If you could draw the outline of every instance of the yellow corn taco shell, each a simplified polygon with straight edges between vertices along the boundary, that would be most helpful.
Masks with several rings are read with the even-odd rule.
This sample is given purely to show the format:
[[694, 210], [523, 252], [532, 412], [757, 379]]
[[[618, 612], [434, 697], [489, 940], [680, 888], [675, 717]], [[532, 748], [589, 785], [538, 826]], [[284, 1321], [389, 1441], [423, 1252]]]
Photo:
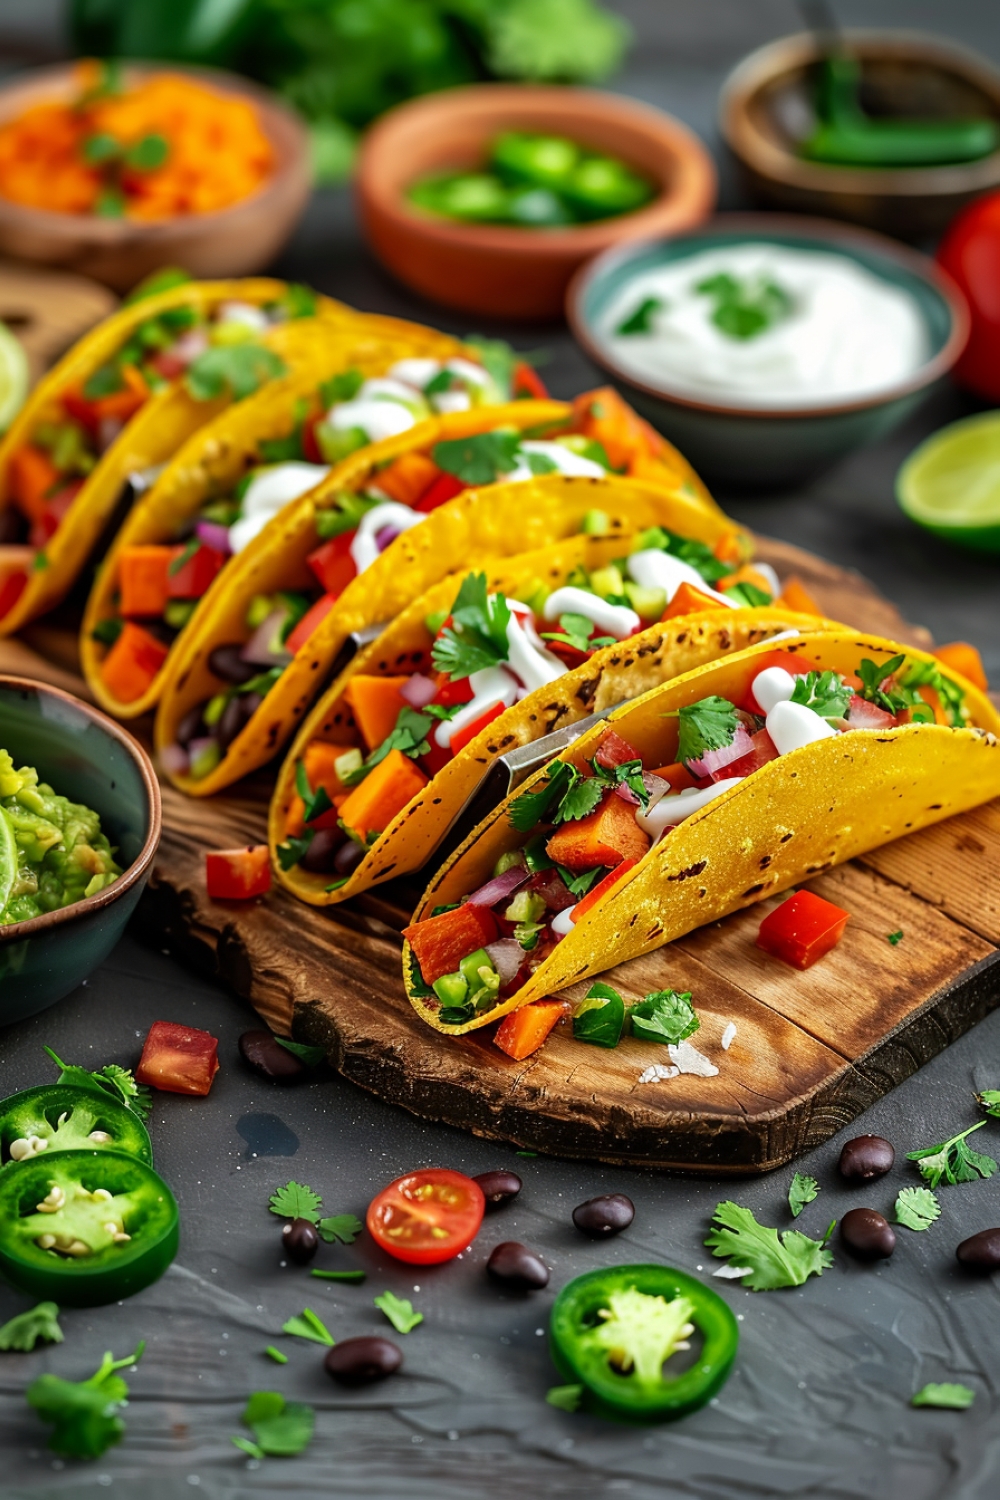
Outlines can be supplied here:
[[[842, 631], [804, 635], [783, 645], [816, 668], [850, 674], [866, 656], [881, 664], [903, 650], [908, 662], [930, 664], [963, 689], [966, 727], [914, 723], [885, 730], [857, 730], [816, 742], [772, 760], [681, 823], [583, 915], [514, 996], [463, 1026], [444, 1026], [437, 1021], [434, 1000], [419, 992], [410, 944], [404, 944], [403, 968], [409, 996], [420, 1015], [439, 1030], [456, 1034], [490, 1023], [509, 1011], [659, 947], [695, 929], [795, 885], [885, 843], [1000, 795], [1000, 716], [984, 694], [928, 654], [878, 638]], [[700, 667], [628, 704], [586, 734], [559, 757], [582, 770], [610, 726], [636, 748], [648, 768], [676, 760], [677, 720], [664, 716], [711, 695], [742, 701], [766, 644]], [[460, 901], [488, 881], [501, 854], [522, 846], [527, 838], [510, 824], [510, 799], [480, 825], [433, 879], [414, 914], [416, 923], [438, 906]], [[543, 768], [516, 795], [535, 789], [547, 774]]]
[[[431, 634], [425, 623], [427, 615], [449, 611], [464, 577], [463, 572], [436, 584], [405, 610], [370, 646], [360, 651], [306, 718], [279, 773], [269, 813], [269, 839], [276, 878], [299, 898], [314, 905], [334, 904], [384, 881], [422, 868], [498, 756], [646, 692], [696, 667], [791, 629], [816, 630], [817, 617], [796, 614], [776, 605], [750, 609], [704, 611], [674, 618], [600, 651], [553, 683], [534, 691], [505, 711], [446, 764], [386, 827], [346, 882], [331, 891], [332, 876], [294, 866], [284, 870], [278, 853], [300, 808], [296, 783], [297, 766], [314, 740], [363, 746], [346, 694], [357, 675], [389, 676], [434, 671], [430, 658]], [[486, 564], [487, 590], [526, 599], [541, 585], [551, 591], [565, 582], [579, 565], [593, 571], [624, 556], [633, 538], [597, 539], [579, 535], [540, 551]], [[661, 524], [675, 531], [674, 518], [665, 513]], [[718, 537], [733, 529], [720, 522]]]
[[[532, 550], [579, 532], [587, 512], [598, 510], [606, 516], [606, 534], [621, 536], [670, 516], [685, 535], [717, 534], [727, 523], [700, 502], [651, 483], [616, 476], [604, 479], [550, 475], [463, 492], [394, 541], [361, 576], [354, 579], [266, 696], [263, 703], [213, 771], [202, 779], [171, 773], [172, 781], [188, 794], [212, 794], [269, 760], [287, 741], [329, 675], [341, 649], [352, 633], [392, 620], [432, 584], [467, 562]], [[337, 466], [318, 488], [276, 517], [241, 554], [224, 590], [213, 587], [206, 596], [180, 651], [176, 651], [156, 720], [156, 746], [161, 751], [174, 744], [182, 717], [219, 690], [207, 660], [216, 645], [247, 640], [246, 611], [252, 596], [301, 586], [308, 577], [307, 555], [316, 545], [315, 514], [343, 488], [361, 489], [381, 465], [401, 452], [428, 452], [437, 441], [503, 426], [529, 430], [560, 419], [567, 410], [561, 403], [518, 401], [506, 407], [484, 408], [422, 423], [398, 437], [362, 450], [357, 462]]]
[[[50, 541], [36, 555], [28, 581], [16, 602], [0, 618], [0, 636], [11, 633], [52, 607], [66, 594], [116, 510], [128, 474], [167, 460], [196, 429], [231, 404], [228, 394], [206, 401], [194, 400], [182, 382], [175, 382], [150, 396], [95, 465]], [[288, 284], [265, 277], [238, 281], [188, 282], [128, 304], [87, 335], [43, 378], [0, 443], [0, 513], [10, 504], [11, 460], [28, 443], [40, 423], [58, 416], [63, 395], [85, 383], [89, 376], [115, 355], [139, 325], [174, 308], [194, 306], [207, 311], [227, 301], [238, 300], [261, 305], [281, 299]], [[353, 322], [359, 315], [328, 298], [316, 297], [316, 317], [279, 323], [256, 339], [288, 362], [311, 343], [320, 343], [331, 326]]]
[[[302, 402], [316, 410], [320, 383], [337, 373], [353, 367], [366, 376], [381, 374], [403, 356], [425, 356], [443, 360], [468, 352], [455, 338], [399, 320], [358, 315], [342, 322], [317, 326], [317, 320], [282, 325], [287, 337], [280, 351], [294, 374], [272, 382], [254, 396], [233, 405], [188, 438], [153, 485], [132, 507], [96, 574], [81, 626], [80, 655], [84, 675], [98, 703], [117, 718], [135, 718], [156, 705], [169, 672], [166, 665], [142, 696], [124, 703], [105, 684], [101, 668], [109, 648], [94, 635], [102, 621], [117, 619], [118, 562], [124, 547], [172, 543], [180, 526], [212, 499], [229, 493], [257, 457], [260, 441], [287, 437], [302, 418]], [[188, 632], [199, 629], [197, 616], [191, 617]], [[226, 580], [235, 560], [231, 560], [220, 576]]]

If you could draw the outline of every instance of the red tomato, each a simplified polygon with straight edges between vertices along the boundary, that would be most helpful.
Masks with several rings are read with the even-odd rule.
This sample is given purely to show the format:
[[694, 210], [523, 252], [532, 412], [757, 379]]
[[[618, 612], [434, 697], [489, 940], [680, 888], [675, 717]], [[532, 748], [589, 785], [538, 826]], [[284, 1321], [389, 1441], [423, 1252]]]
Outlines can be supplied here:
[[333, 608], [337, 601], [337, 596], [328, 593], [321, 596], [298, 622], [285, 641], [286, 648], [294, 654], [304, 646], [312, 634]]
[[[170, 598], [186, 600], [200, 599], [220, 572], [226, 560], [222, 553], [206, 545], [202, 545], [173, 573], [168, 572], [168, 592]], [[177, 558], [183, 556], [185, 548], [177, 548]]]
[[801, 970], [808, 968], [838, 944], [850, 915], [845, 910], [809, 891], [802, 890], [783, 902], [762, 920], [756, 946]]
[[441, 473], [430, 485], [413, 508], [423, 513], [429, 513], [460, 493], [467, 487], [451, 473]]
[[356, 531], [347, 531], [327, 541], [308, 555], [306, 560], [326, 593], [338, 596], [357, 575], [357, 568], [350, 550]]
[[271, 888], [271, 871], [267, 844], [231, 850], [206, 852], [206, 879], [207, 893], [211, 899], [245, 900], [265, 894]]
[[971, 318], [970, 337], [952, 373], [959, 382], [992, 402], [1000, 401], [1000, 193], [994, 192], [976, 199], [953, 221], [937, 252], [938, 263], [953, 278], [968, 301]]
[[548, 399], [548, 391], [533, 367], [524, 360], [515, 365], [512, 378], [512, 387], [511, 394], [513, 399], [531, 399], [544, 400]]
[[485, 1198], [478, 1183], [461, 1173], [447, 1169], [431, 1168], [408, 1174], [393, 1181], [372, 1200], [366, 1216], [367, 1228], [378, 1245], [394, 1257], [409, 1264], [426, 1265], [442, 1263], [466, 1249], [479, 1231], [485, 1210]]
[[200, 1096], [207, 1095], [219, 1066], [217, 1055], [218, 1040], [207, 1032], [174, 1023], [157, 1021], [150, 1028], [135, 1075], [137, 1081], [160, 1090]]
[[451, 742], [451, 755], [456, 755], [493, 721], [500, 717], [505, 710], [501, 702], [493, 705], [464, 727], [453, 734]]

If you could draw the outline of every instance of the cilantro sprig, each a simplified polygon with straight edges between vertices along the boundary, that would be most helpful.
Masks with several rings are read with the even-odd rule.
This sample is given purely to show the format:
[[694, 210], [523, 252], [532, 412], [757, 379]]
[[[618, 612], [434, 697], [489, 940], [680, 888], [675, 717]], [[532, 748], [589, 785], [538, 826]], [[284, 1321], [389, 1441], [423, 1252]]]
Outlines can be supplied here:
[[362, 763], [360, 767], [345, 774], [342, 778], [344, 786], [353, 787], [365, 779], [372, 770], [395, 749], [413, 760], [430, 752], [429, 734], [434, 725], [434, 718], [430, 715], [407, 706], [400, 710], [393, 730]]
[[282, 1332], [287, 1335], [301, 1338], [330, 1347], [334, 1346], [335, 1340], [318, 1315], [312, 1309], [305, 1307], [301, 1315], [291, 1316], [282, 1326]]
[[388, 1290], [373, 1299], [374, 1305], [382, 1311], [397, 1332], [406, 1335], [423, 1321], [423, 1314], [414, 1310], [411, 1300], [398, 1298], [392, 1291]]
[[811, 672], [796, 677], [791, 701], [808, 707], [824, 719], [837, 719], [845, 717], [852, 693], [842, 680], [839, 674], [833, 671]]
[[295, 1456], [302, 1453], [312, 1439], [315, 1419], [314, 1409], [303, 1403], [290, 1402], [279, 1392], [258, 1391], [251, 1394], [240, 1419], [253, 1435], [253, 1440], [234, 1435], [230, 1440], [241, 1451], [258, 1460], [266, 1456]]
[[731, 702], [717, 695], [712, 695], [695, 703], [681, 707], [676, 714], [679, 722], [678, 759], [686, 765], [701, 758], [708, 751], [722, 749], [732, 744], [739, 722], [737, 710]]
[[137, 1084], [131, 1071], [117, 1064], [108, 1064], [96, 1071], [91, 1071], [81, 1066], [67, 1064], [49, 1047], [45, 1045], [44, 1050], [61, 1071], [57, 1083], [88, 1089], [123, 1104], [144, 1121], [148, 1118], [152, 1105], [152, 1090], [146, 1086]]
[[670, 989], [650, 993], [642, 1000], [631, 1005], [626, 1014], [626, 1025], [637, 1040], [675, 1045], [694, 1034], [700, 1027], [700, 1021], [693, 1009], [691, 992], [679, 993]]
[[451, 622], [433, 643], [432, 660], [436, 669], [447, 674], [453, 682], [468, 677], [474, 672], [496, 666], [507, 661], [509, 650], [507, 631], [511, 613], [503, 595], [488, 593], [486, 573], [475, 573], [464, 578], [451, 611]]
[[720, 272], [697, 283], [693, 290], [712, 299], [713, 307], [710, 316], [716, 327], [729, 338], [743, 342], [756, 337], [792, 314], [795, 304], [790, 294], [770, 277], [762, 276], [739, 278], [728, 272]]
[[585, 653], [607, 646], [617, 644], [615, 636], [599, 636], [591, 638], [594, 623], [585, 616], [573, 613], [566, 613], [559, 617], [560, 632], [548, 632], [542, 634], [542, 639], [567, 645], [580, 652]]
[[482, 486], [494, 483], [505, 474], [512, 472], [517, 466], [522, 435], [514, 429], [497, 429], [463, 438], [438, 442], [432, 450], [431, 457], [437, 466], [469, 486]]
[[270, 1211], [280, 1217], [291, 1219], [302, 1218], [313, 1224], [325, 1242], [347, 1245], [353, 1243], [364, 1227], [360, 1220], [350, 1214], [322, 1217], [322, 1197], [309, 1187], [294, 1181], [290, 1181], [271, 1195], [269, 1202]]
[[227, 394], [234, 401], [242, 400], [257, 391], [261, 385], [286, 373], [286, 365], [273, 350], [253, 343], [213, 345], [197, 357], [188, 368], [184, 383], [190, 395], [197, 401], [208, 401]]
[[820, 1190], [819, 1185], [815, 1178], [796, 1172], [793, 1176], [788, 1192], [788, 1200], [789, 1208], [793, 1217], [797, 1218], [805, 1206], [816, 1199]]
[[987, 1155], [977, 1152], [966, 1144], [967, 1137], [984, 1126], [987, 1121], [981, 1121], [962, 1132], [941, 1143], [907, 1153], [907, 1159], [916, 1162], [919, 1171], [931, 1188], [935, 1189], [942, 1184], [950, 1185], [990, 1178], [997, 1170], [997, 1162]]
[[937, 1197], [929, 1188], [908, 1187], [900, 1190], [894, 1206], [895, 1222], [914, 1231], [925, 1231], [940, 1217], [941, 1209]]
[[49, 1373], [41, 1375], [26, 1389], [26, 1399], [42, 1420], [53, 1425], [49, 1447], [62, 1457], [85, 1459], [99, 1457], [110, 1447], [121, 1441], [126, 1427], [117, 1411], [128, 1398], [129, 1387], [117, 1371], [133, 1366], [141, 1357], [145, 1344], [142, 1340], [133, 1353], [116, 1361], [110, 1352], [105, 1353], [97, 1371], [85, 1381], [73, 1382]]
[[605, 767], [595, 757], [589, 763], [596, 778], [612, 787], [620, 785], [626, 786], [636, 795], [643, 807], [648, 806], [651, 794], [646, 788], [643, 778], [643, 764], [639, 757], [612, 767]]
[[545, 782], [537, 791], [523, 793], [512, 801], [508, 810], [509, 819], [513, 827], [521, 832], [529, 832], [543, 820], [556, 824], [583, 818], [596, 808], [606, 790], [605, 784], [596, 777], [584, 777], [570, 762], [555, 762], [548, 769]]
[[742, 1284], [754, 1292], [801, 1285], [812, 1275], [819, 1275], [833, 1263], [833, 1257], [826, 1246], [835, 1226], [831, 1223], [822, 1241], [816, 1241], [796, 1230], [779, 1231], [759, 1224], [751, 1211], [729, 1200], [717, 1205], [714, 1216], [714, 1226], [705, 1243], [717, 1257], [730, 1259], [733, 1268], [745, 1268]]

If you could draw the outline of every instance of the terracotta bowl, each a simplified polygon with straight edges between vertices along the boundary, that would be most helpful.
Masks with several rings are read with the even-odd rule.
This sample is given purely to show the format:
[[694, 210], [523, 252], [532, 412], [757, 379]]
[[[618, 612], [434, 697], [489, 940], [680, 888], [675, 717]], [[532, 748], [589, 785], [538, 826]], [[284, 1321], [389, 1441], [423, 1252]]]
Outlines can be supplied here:
[[0, 926], [0, 1027], [40, 1011], [64, 997], [105, 960], [121, 935], [149, 877], [161, 830], [161, 806], [158, 782], [147, 754], [127, 732], [94, 708], [59, 689], [27, 679], [0, 675], [0, 745], [9, 751], [16, 766], [30, 765], [59, 793], [95, 809], [124, 873], [102, 892], [63, 908], [25, 921]]
[[[240, 77], [212, 70], [177, 67], [173, 64], [146, 65], [130, 64], [124, 69], [125, 84], [132, 85], [154, 72], [181, 72], [222, 93], [245, 98], [255, 105], [262, 128], [274, 148], [276, 166], [272, 177], [253, 195], [222, 211], [186, 216], [155, 224], [50, 212], [16, 204], [0, 196], [0, 252], [24, 261], [70, 270], [91, 277], [123, 292], [152, 271], [167, 265], [181, 266], [198, 278], [241, 276], [257, 272], [271, 262], [289, 238], [305, 207], [311, 186], [307, 133], [299, 118], [271, 95]], [[65, 65], [19, 75], [0, 89], [0, 125], [40, 102], [75, 97], [76, 89], [71, 66]]]
[[[357, 189], [362, 221], [372, 249], [387, 268], [410, 287], [433, 300], [468, 313], [501, 318], [535, 320], [559, 318], [570, 277], [586, 259], [622, 241], [672, 235], [700, 223], [712, 209], [716, 195], [716, 174], [711, 158], [699, 140], [678, 121], [650, 107], [611, 94], [566, 88], [486, 84], [443, 91], [408, 103], [388, 112], [367, 134], [360, 155]], [[589, 148], [615, 155], [656, 182], [659, 192], [650, 204], [636, 212], [585, 225], [551, 230], [462, 223], [426, 214], [408, 204], [404, 193], [416, 180], [430, 173], [480, 167], [495, 136], [508, 129], [562, 134]]]
[[[811, 33], [784, 37], [753, 52], [728, 76], [720, 96], [720, 131], [742, 166], [751, 194], [765, 206], [847, 219], [909, 240], [937, 238], [964, 203], [1000, 185], [1000, 150], [976, 162], [928, 168], [864, 169], [805, 161], [796, 150], [813, 126], [812, 82], [820, 51]], [[861, 61], [863, 102], [874, 113], [882, 116], [940, 118], [983, 116], [1000, 118], [1000, 73], [981, 58], [939, 38], [904, 32], [846, 31], [843, 37], [849, 52]]]

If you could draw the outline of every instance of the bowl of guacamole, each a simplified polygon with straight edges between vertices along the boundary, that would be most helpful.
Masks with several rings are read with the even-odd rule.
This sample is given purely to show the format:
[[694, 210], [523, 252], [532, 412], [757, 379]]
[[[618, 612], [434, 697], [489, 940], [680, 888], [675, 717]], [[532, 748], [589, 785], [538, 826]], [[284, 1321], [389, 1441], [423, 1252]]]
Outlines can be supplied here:
[[159, 787], [147, 755], [131, 736], [98, 711], [58, 689], [24, 679], [0, 676], [0, 1026], [47, 1008], [72, 990], [108, 956], [136, 905], [149, 874], [160, 833]]

